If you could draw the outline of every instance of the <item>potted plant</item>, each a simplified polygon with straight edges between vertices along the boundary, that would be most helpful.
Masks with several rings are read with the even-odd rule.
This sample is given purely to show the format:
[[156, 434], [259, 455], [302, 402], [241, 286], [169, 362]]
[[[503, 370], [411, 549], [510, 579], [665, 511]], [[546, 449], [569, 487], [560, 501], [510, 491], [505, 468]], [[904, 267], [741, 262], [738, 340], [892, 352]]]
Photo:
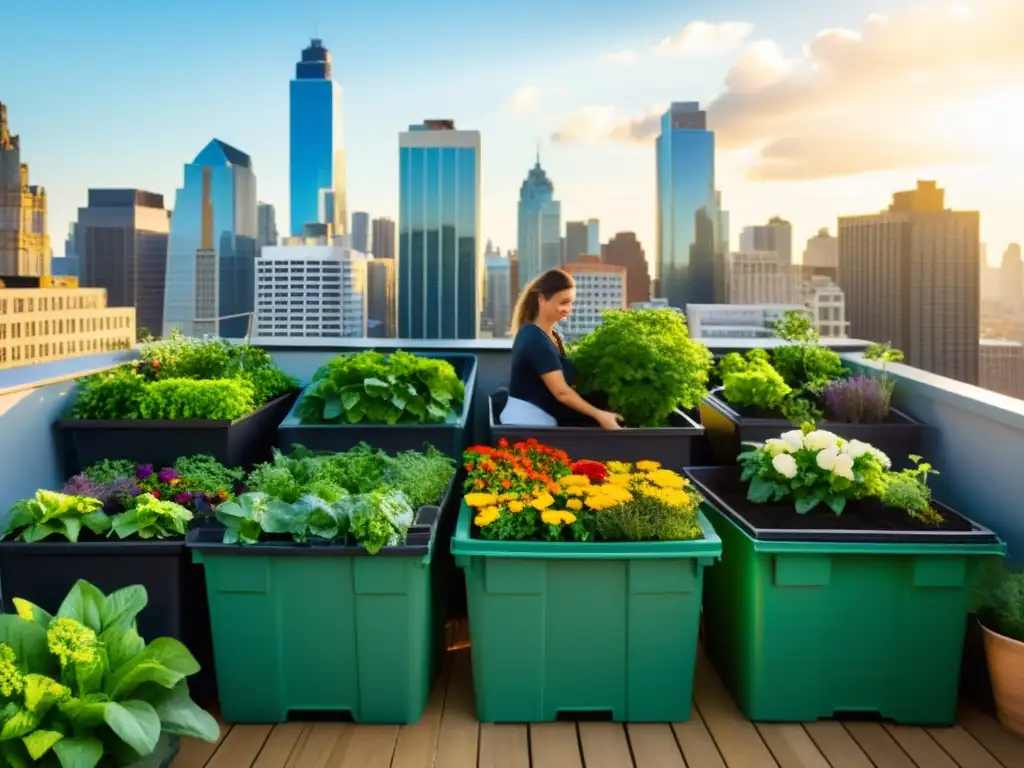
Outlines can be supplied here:
[[985, 652], [999, 722], [1008, 730], [1024, 739], [1024, 570], [1010, 570], [999, 562], [996, 567], [990, 568], [982, 579], [976, 594], [974, 607], [980, 623], [984, 640]]
[[422, 449], [425, 444], [433, 445], [456, 460], [462, 453], [478, 362], [473, 354], [415, 354], [400, 350], [389, 354], [368, 350], [334, 357], [318, 369], [278, 431], [281, 446], [302, 445], [314, 450], [345, 451], [364, 441], [391, 452]]
[[66, 416], [55, 422], [65, 477], [77, 474], [85, 467], [105, 459], [122, 459], [169, 466], [180, 456], [207, 453], [228, 466], [247, 466], [269, 458], [275, 430], [297, 395], [297, 382], [279, 370], [265, 350], [218, 339], [190, 339], [174, 333], [170, 338], [143, 345], [140, 360], [80, 379], [76, 389], [76, 397]]
[[601, 460], [639, 461], [647, 458], [679, 470], [690, 462], [693, 442], [705, 432], [684, 410], [696, 408], [706, 393], [713, 357], [704, 344], [690, 338], [683, 314], [672, 310], [653, 309], [645, 310], [614, 310], [605, 312], [600, 325], [580, 341], [570, 356], [579, 373], [578, 388], [580, 394], [623, 416], [626, 429], [601, 435], [598, 427], [561, 427], [549, 428], [502, 426], [498, 417], [508, 393], [492, 395], [490, 405], [491, 438], [517, 442], [533, 437], [575, 456]]
[[214, 742], [220, 737], [217, 721], [192, 701], [187, 678], [200, 669], [189, 649], [173, 638], [159, 638], [147, 644], [136, 630], [136, 619], [146, 606], [147, 592], [142, 586], [130, 586], [106, 596], [89, 582], [77, 581], [54, 615], [35, 604], [16, 597], [18, 613], [0, 615], [0, 692], [6, 705], [0, 709], [0, 761], [9, 766], [38, 765], [71, 768], [100, 765], [139, 768], [168, 768], [178, 750], [178, 738], [184, 736]]
[[571, 461], [564, 452], [531, 439], [514, 445], [500, 442], [497, 448], [475, 447], [466, 451], [466, 493], [451, 546], [458, 565], [465, 571], [473, 648], [472, 657], [477, 719], [483, 722], [543, 722], [582, 712], [607, 714], [617, 722], [677, 722], [689, 719], [704, 570], [719, 557], [722, 545], [699, 509], [701, 498], [681, 476], [654, 461], [620, 462]]
[[805, 313], [791, 309], [775, 325], [776, 336], [785, 343], [770, 349], [752, 349], [745, 355], [730, 353], [722, 357], [717, 370], [722, 386], [705, 397], [700, 405], [700, 418], [719, 464], [734, 464], [742, 443], [763, 441], [806, 422], [815, 423], [847, 439], [868, 442], [896, 459], [902, 468], [909, 468], [906, 457], [919, 451], [924, 426], [890, 405], [895, 383], [887, 377], [887, 363], [902, 361], [902, 353], [886, 344], [872, 344], [864, 356], [881, 364], [881, 375], [851, 374], [835, 352], [823, 346]]
[[220, 526], [192, 529], [187, 545], [205, 573], [221, 712], [227, 723], [275, 723], [306, 711], [348, 711], [357, 723], [413, 723], [423, 714], [442, 647], [443, 625], [435, 599], [434, 558], [438, 504], [443, 504], [454, 475], [454, 461], [435, 450], [391, 455], [362, 446], [343, 454], [327, 454], [298, 449], [255, 468], [246, 481], [249, 490], [215, 509]]
[[743, 712], [752, 720], [810, 721], [846, 712], [873, 712], [902, 724], [951, 725], [955, 722], [960, 665], [969, 599], [981, 563], [1004, 554], [1005, 546], [992, 532], [933, 500], [926, 479], [935, 471], [926, 463], [895, 472], [887, 455], [868, 443], [843, 439], [827, 430], [790, 430], [741, 454], [738, 466], [691, 468], [685, 472], [707, 500], [708, 515], [723, 541], [722, 563], [708, 574], [704, 611], [704, 646]]

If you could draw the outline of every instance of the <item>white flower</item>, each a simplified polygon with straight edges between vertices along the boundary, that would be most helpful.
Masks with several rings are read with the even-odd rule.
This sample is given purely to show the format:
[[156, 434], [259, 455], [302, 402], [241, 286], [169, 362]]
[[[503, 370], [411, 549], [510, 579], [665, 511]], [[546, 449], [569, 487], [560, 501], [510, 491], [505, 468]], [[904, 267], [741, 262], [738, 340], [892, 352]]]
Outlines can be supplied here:
[[818, 450], [837, 447], [838, 440], [838, 436], [831, 432], [823, 430], [815, 430], [804, 436], [803, 441], [805, 448], [812, 450]]
[[792, 453], [793, 452], [803, 449], [804, 446], [802, 430], [796, 429], [785, 432], [781, 435], [780, 439], [786, 443]]
[[795, 459], [789, 453], [781, 453], [774, 456], [772, 463], [773, 468], [780, 474], [789, 479], [795, 477], [797, 473], [797, 467]]
[[850, 441], [846, 448], [846, 452], [852, 459], [856, 459], [868, 452], [872, 451], [872, 446], [869, 444], [855, 439]]
[[853, 460], [848, 454], [839, 454], [833, 462], [832, 471], [835, 475], [852, 481], [854, 478], [853, 471]]
[[891, 460], [885, 453], [871, 445], [867, 451], [870, 453], [882, 464], [883, 468], [888, 469], [891, 467]]
[[771, 438], [765, 442], [764, 447], [773, 457], [781, 453], [789, 453], [791, 450], [789, 446], [785, 441], [778, 438]]
[[829, 447], [818, 452], [816, 459], [817, 466], [824, 470], [832, 470], [839, 455], [838, 447]]

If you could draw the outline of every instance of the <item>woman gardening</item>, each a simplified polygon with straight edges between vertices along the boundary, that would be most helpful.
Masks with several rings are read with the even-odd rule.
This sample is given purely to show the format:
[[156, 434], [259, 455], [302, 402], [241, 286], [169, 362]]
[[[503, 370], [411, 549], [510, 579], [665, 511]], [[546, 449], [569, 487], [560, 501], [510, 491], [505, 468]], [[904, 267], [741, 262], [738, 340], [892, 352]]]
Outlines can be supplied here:
[[571, 276], [563, 270], [553, 269], [542, 274], [529, 284], [519, 298], [513, 314], [514, 338], [508, 401], [500, 416], [501, 424], [523, 426], [575, 426], [592, 421], [605, 429], [621, 429], [619, 414], [596, 408], [573, 389], [577, 375], [576, 369], [566, 356], [563, 341], [553, 326], [570, 315], [575, 297], [575, 285]]

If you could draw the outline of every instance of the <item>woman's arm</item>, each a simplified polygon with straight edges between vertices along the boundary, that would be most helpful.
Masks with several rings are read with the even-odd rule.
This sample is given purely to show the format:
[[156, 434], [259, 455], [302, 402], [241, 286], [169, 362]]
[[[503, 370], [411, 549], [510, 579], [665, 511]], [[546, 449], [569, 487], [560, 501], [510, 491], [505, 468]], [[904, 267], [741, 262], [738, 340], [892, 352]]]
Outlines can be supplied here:
[[616, 428], [607, 426], [605, 422], [613, 422], [617, 423], [617, 419], [609, 419], [609, 412], [597, 408], [588, 402], [580, 395], [566, 382], [563, 371], [559, 369], [551, 371], [541, 376], [542, 381], [556, 399], [564, 405], [580, 413], [593, 419], [606, 428]]

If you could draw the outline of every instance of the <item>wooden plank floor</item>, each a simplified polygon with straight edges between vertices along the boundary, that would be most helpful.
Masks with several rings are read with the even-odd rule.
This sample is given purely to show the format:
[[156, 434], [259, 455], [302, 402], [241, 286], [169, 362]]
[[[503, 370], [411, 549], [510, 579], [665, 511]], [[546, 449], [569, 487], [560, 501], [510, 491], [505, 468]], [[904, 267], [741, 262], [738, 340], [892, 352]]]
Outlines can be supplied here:
[[468, 644], [456, 641], [450, 651], [423, 718], [411, 726], [367, 726], [334, 723], [224, 726], [217, 745], [185, 740], [172, 768], [871, 768], [1024, 768], [1024, 742], [1005, 731], [992, 717], [971, 709], [962, 709], [958, 725], [951, 728], [922, 728], [875, 723], [822, 721], [805, 724], [752, 724], [744, 718], [702, 653], [698, 659], [691, 721], [667, 724], [556, 723], [525, 725], [480, 724], [475, 720]]

